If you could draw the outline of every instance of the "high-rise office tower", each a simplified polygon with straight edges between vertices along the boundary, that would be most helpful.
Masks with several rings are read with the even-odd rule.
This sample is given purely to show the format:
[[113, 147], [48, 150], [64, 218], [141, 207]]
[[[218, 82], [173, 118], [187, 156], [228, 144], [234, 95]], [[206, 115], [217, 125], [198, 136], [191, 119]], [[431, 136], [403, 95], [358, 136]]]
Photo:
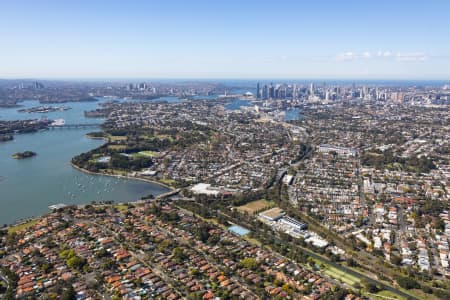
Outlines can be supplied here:
[[298, 96], [297, 93], [297, 84], [293, 84], [292, 89], [292, 97], [295, 101], [296, 100]]
[[271, 99], [275, 98], [275, 88], [271, 82], [269, 89], [269, 98]]
[[147, 88], [147, 84], [144, 82], [139, 84], [139, 89], [142, 90], [146, 90]]
[[43, 89], [44, 87], [45, 86], [41, 83], [37, 81], [35, 81], [32, 86], [34, 90], [35, 89]]

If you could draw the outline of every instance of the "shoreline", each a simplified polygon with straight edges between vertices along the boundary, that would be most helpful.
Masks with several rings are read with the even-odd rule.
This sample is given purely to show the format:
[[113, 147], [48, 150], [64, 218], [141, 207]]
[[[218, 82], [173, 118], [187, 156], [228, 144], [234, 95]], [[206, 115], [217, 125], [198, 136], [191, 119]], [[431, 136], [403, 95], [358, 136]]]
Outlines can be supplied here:
[[[122, 179], [137, 180], [151, 184], [154, 184], [168, 190], [166, 191], [162, 191], [160, 194], [164, 194], [176, 190], [176, 188], [154, 180], [144, 178], [127, 176], [113, 174], [95, 173], [81, 168], [75, 165], [69, 160], [71, 167], [81, 172], [92, 175], [116, 177]], [[27, 223], [34, 220], [40, 219], [52, 212], [48, 207], [46, 211], [27, 217], [26, 216], [17, 218], [6, 223], [2, 222], [0, 225], [0, 228], [7, 230], [10, 228], [23, 224]], [[90, 136], [86, 132], [85, 136], [89, 139], [97, 140], [102, 139], [106, 142], [104, 144], [109, 140], [105, 137], [94, 137]], [[138, 198], [136, 199], [124, 202], [123, 200], [117, 199], [121, 203], [133, 203], [138, 202], [143, 200]], [[0, 109], [14, 109], [20, 107], [24, 107], [24, 105], [17, 105], [13, 107], [0, 107]], [[7, 180], [7, 176], [0, 176], [0, 184]], [[82, 204], [74, 204], [77, 205], [86, 205], [91, 203], [84, 203]], [[25, 101], [30, 101], [28, 100], [22, 100], [18, 103]], [[30, 100], [32, 101], [36, 101], [40, 103], [38, 100]], [[78, 101], [69, 101], [72, 102], [80, 102]], [[7, 225], [4, 228], [3, 225]], [[155, 196], [156, 198], [159, 194]]]
[[[170, 193], [171, 192], [176, 190], [175, 188], [171, 187], [160, 182], [143, 178], [131, 177], [120, 175], [109, 174], [97, 173], [92, 172], [79, 167], [70, 162], [70, 165], [75, 169], [79, 171], [90, 175], [114, 177], [124, 179], [137, 180], [158, 185], [168, 189]], [[7, 226], [0, 229], [4, 230], [9, 230], [9, 228], [17, 226], [31, 222], [36, 220], [41, 219], [47, 215], [52, 212], [51, 209], [50, 211], [36, 216], [32, 216], [28, 218], [18, 220], [6, 225]], [[137, 199], [135, 200], [123, 202], [113, 203], [110, 205], [114, 205], [122, 203], [133, 203], [138, 202], [143, 200], [141, 199]], [[90, 204], [89, 202], [84, 204], [75, 204], [73, 205], [81, 206]], [[155, 195], [156, 198], [159, 195]], [[160, 193], [163, 194], [165, 193]]]
[[[174, 191], [176, 188], [163, 183], [158, 181], [140, 177], [133, 177], [115, 174], [99, 173], [93, 172], [80, 167], [76, 165], [70, 161], [70, 165], [75, 169], [81, 172], [92, 175], [96, 175], [101, 176], [101, 175], [119, 178], [126, 179], [137, 180], [149, 183], [157, 184], [158, 185], [166, 188], [170, 191]], [[108, 138], [106, 137], [97, 137], [89, 136], [89, 133], [86, 133], [85, 136], [90, 139], [98, 140], [102, 140], [106, 142], [102, 144], [102, 146], [108, 143]]]
[[176, 190], [175, 188], [158, 181], [144, 178], [140, 177], [135, 177], [120, 175], [116, 174], [98, 173], [87, 170], [75, 165], [71, 162], [70, 161], [70, 165], [75, 169], [81, 172], [92, 175], [101, 176], [107, 176], [124, 179], [137, 180], [142, 181], [148, 183], [156, 184], [165, 188], [169, 189], [169, 191], [173, 191]]

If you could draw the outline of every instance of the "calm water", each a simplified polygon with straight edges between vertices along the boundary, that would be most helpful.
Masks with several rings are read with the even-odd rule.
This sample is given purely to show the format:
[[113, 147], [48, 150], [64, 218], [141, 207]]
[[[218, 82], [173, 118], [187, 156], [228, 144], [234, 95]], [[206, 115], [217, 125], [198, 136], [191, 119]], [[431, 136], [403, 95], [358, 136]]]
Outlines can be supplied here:
[[[139, 181], [120, 179], [104, 176], [87, 175], [72, 168], [69, 163], [71, 158], [80, 153], [88, 151], [100, 145], [102, 141], [85, 138], [85, 134], [96, 129], [57, 129], [30, 134], [16, 135], [13, 141], [0, 144], [0, 225], [11, 223], [23, 218], [40, 215], [49, 211], [47, 206], [58, 203], [75, 204], [89, 203], [93, 201], [100, 201], [113, 200], [122, 202], [136, 200], [145, 195], [152, 194], [156, 195], [168, 191], [164, 187]], [[83, 123], [99, 123], [103, 120], [84, 118], [83, 111], [97, 108], [97, 103], [93, 103], [68, 103], [63, 105], [72, 107], [72, 109], [64, 112], [49, 113], [45, 115], [50, 119], [65, 118], [66, 124]], [[18, 113], [16, 109], [0, 109], [0, 119], [5, 120], [39, 118], [44, 115], [38, 114]], [[37, 156], [29, 159], [19, 160], [12, 159], [10, 155], [30, 149], [37, 153]], [[27, 101], [22, 103], [26, 108], [39, 105], [37, 101]]]
[[226, 109], [231, 110], [237, 110], [241, 108], [239, 107], [249, 107], [254, 106], [251, 102], [251, 101], [239, 99], [233, 99], [230, 103], [225, 106]]

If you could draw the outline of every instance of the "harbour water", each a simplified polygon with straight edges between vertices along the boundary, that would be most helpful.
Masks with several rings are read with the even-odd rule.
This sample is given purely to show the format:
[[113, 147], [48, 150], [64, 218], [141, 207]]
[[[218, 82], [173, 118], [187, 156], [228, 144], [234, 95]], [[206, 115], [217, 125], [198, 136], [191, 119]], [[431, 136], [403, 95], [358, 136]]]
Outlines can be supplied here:
[[[48, 206], [60, 203], [71, 204], [83, 204], [87, 203], [113, 200], [117, 202], [133, 201], [150, 194], [157, 195], [168, 191], [165, 187], [155, 184], [134, 180], [86, 174], [71, 167], [70, 161], [73, 156], [90, 150], [101, 145], [102, 141], [87, 138], [86, 133], [100, 129], [91, 128], [89, 129], [56, 129], [29, 134], [22, 134], [16, 135], [13, 141], [0, 143], [0, 225], [7, 224], [43, 214], [49, 211]], [[0, 108], [0, 120], [37, 119], [43, 117], [51, 119], [65, 119], [66, 124], [102, 123], [103, 119], [84, 118], [84, 111], [92, 110], [98, 107], [99, 103], [107, 100], [101, 100], [97, 102], [65, 103], [72, 109], [64, 111], [57, 111], [44, 114], [40, 113], [19, 113], [17, 108]], [[37, 156], [28, 159], [16, 160], [11, 157], [13, 153], [29, 150], [36, 152]], [[238, 109], [242, 106], [252, 106], [251, 102], [244, 100], [236, 99], [226, 108], [231, 109]], [[286, 111], [286, 119], [295, 119], [300, 116], [300, 111], [296, 109]], [[40, 105], [38, 101], [25, 101], [20, 103], [25, 109]], [[172, 102], [182, 101], [175, 97], [165, 97], [157, 100]]]
[[[87, 133], [98, 129], [56, 129], [29, 134], [16, 135], [13, 141], [0, 143], [0, 226], [49, 212], [48, 206], [59, 203], [78, 204], [112, 200], [118, 202], [133, 201], [150, 194], [157, 195], [169, 190], [159, 185], [140, 181], [85, 174], [71, 167], [70, 160], [73, 156], [90, 150], [100, 145], [103, 141], [86, 138]], [[101, 123], [102, 120], [85, 118], [83, 112], [97, 108], [98, 102], [84, 102], [82, 103], [66, 103], [73, 109], [45, 114], [49, 119], [64, 118], [67, 124], [94, 123]], [[29, 119], [40, 118], [45, 115], [38, 113], [19, 113], [16, 108], [1, 109], [0, 110], [0, 120]], [[11, 154], [30, 150], [36, 152], [37, 156], [28, 159], [18, 160], [12, 159]], [[27, 108], [40, 105], [37, 101], [25, 101], [20, 104]]]
[[250, 107], [254, 105], [250, 102], [251, 101], [239, 99], [235, 99], [230, 102], [230, 103], [225, 106], [226, 109], [231, 110], [237, 110], [241, 108], [242, 107]]

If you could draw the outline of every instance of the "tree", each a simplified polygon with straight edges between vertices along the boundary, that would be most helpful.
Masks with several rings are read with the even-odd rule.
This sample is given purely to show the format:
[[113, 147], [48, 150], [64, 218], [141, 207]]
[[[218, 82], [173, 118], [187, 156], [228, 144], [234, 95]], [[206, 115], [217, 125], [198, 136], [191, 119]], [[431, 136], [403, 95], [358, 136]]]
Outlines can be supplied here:
[[174, 258], [177, 262], [180, 262], [186, 259], [186, 256], [184, 252], [180, 247], [175, 247], [177, 248], [174, 248], [172, 253]]
[[196, 234], [199, 240], [203, 241], [201, 242], [206, 242], [209, 238], [210, 237], [209, 230], [208, 226], [205, 224], [200, 224], [196, 229]]
[[84, 258], [80, 257], [75, 255], [75, 256], [72, 257], [68, 259], [66, 263], [67, 263], [68, 267], [73, 268], [71, 269], [76, 269], [81, 270], [85, 264], [86, 262]]
[[357, 265], [357, 264], [354, 259], [350, 257], [350, 258], [347, 259], [346, 262], [349, 267], [356, 267]]
[[17, 233], [15, 232], [13, 232], [9, 234], [6, 237], [5, 244], [8, 246], [16, 246], [17, 242]]
[[69, 286], [64, 292], [61, 297], [61, 300], [75, 300], [77, 299], [75, 290], [74, 289], [72, 285], [69, 285]]
[[245, 268], [254, 270], [255, 269], [257, 268], [259, 264], [257, 260], [254, 258], [245, 258], [240, 261], [240, 265]]
[[372, 282], [366, 279], [362, 279], [361, 282], [361, 283], [364, 287], [369, 293], [374, 293], [378, 292], [378, 287]]
[[102, 258], [108, 256], [109, 254], [106, 249], [102, 248], [96, 252], [95, 255], [98, 258]]
[[48, 263], [43, 263], [41, 264], [40, 265], [41, 271], [45, 273], [46, 274], [48, 274], [52, 268], [52, 266]]
[[424, 292], [428, 294], [432, 294], [433, 292], [433, 291], [429, 286], [423, 285], [422, 284], [421, 288]]
[[400, 256], [393, 254], [391, 254], [390, 257], [391, 264], [392, 263], [396, 265], [400, 265], [402, 261], [402, 258]]
[[407, 289], [420, 288], [420, 286], [417, 281], [412, 278], [408, 277], [398, 276], [394, 276], [394, 278], [399, 285], [403, 288]]

